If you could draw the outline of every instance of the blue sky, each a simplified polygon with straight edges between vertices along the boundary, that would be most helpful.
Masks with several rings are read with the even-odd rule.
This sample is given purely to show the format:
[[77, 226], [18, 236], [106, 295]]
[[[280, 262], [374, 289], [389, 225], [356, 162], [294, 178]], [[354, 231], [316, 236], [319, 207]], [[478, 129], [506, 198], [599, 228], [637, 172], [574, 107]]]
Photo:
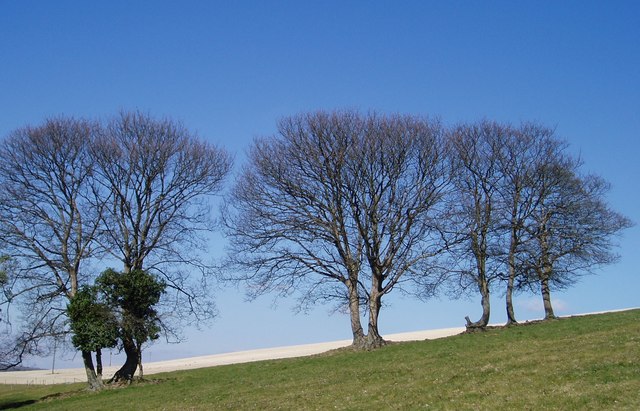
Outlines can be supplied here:
[[[633, 1], [547, 1], [525, 2], [501, 1], [306, 1], [175, 1], [4, 1], [0, 1], [0, 137], [25, 124], [36, 124], [53, 115], [106, 118], [121, 109], [139, 109], [153, 115], [174, 117], [204, 138], [220, 143], [234, 153], [239, 164], [252, 138], [273, 133], [277, 119], [304, 111], [347, 108], [440, 116], [446, 124], [486, 118], [515, 123], [529, 119], [555, 127], [558, 135], [570, 141], [571, 149], [585, 159], [585, 169], [601, 175], [614, 184], [609, 198], [612, 206], [639, 224], [640, 132], [640, 3]], [[242, 290], [221, 289], [216, 293], [220, 317], [204, 331], [188, 330], [189, 341], [178, 346], [156, 345], [146, 351], [146, 361], [251, 348], [350, 338], [348, 318], [321, 306], [306, 315], [294, 315], [291, 301], [281, 300], [274, 308], [271, 295], [250, 303], [244, 301]], [[568, 314], [640, 306], [637, 251], [640, 247], [640, 228], [635, 226], [621, 237], [620, 262], [588, 277], [567, 292], [553, 294], [558, 314]], [[480, 316], [478, 300], [449, 301], [446, 297], [426, 303], [396, 294], [381, 314], [381, 333], [463, 325], [465, 315]], [[544, 315], [537, 295], [519, 295], [515, 305], [520, 319], [538, 318]], [[493, 302], [492, 322], [504, 321], [503, 302], [498, 294]], [[225, 247], [223, 238], [210, 244], [217, 254]]]

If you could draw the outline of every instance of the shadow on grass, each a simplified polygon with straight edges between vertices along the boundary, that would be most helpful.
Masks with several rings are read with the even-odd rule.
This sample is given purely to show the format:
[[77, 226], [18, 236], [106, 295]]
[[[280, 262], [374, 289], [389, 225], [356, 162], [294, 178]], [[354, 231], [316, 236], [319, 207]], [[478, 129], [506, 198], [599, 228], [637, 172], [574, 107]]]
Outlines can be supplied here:
[[68, 392], [57, 393], [46, 395], [38, 399], [32, 399], [28, 400], [5, 403], [0, 403], [0, 410], [17, 409], [26, 406], [57, 399], [70, 397], [86, 390], [75, 390]]
[[9, 403], [5, 404], [0, 404], [0, 410], [3, 410], [14, 409], [29, 405], [35, 404], [38, 400], [25, 400], [27, 401], [22, 401]]

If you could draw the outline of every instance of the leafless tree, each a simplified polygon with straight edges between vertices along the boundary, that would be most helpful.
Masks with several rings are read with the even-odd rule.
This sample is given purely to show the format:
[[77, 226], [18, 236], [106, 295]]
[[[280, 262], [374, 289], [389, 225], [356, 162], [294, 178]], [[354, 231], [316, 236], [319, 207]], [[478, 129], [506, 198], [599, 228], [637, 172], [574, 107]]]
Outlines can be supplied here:
[[279, 135], [256, 140], [251, 148], [248, 161], [237, 180], [225, 212], [225, 223], [230, 243], [229, 260], [238, 271], [235, 277], [248, 282], [251, 297], [273, 290], [284, 296], [297, 289], [302, 291], [301, 303], [308, 304], [327, 299], [346, 299], [349, 304], [354, 343], [365, 339], [360, 319], [361, 287], [360, 274], [363, 263], [363, 243], [355, 231], [355, 223], [350, 213], [349, 195], [344, 181], [350, 149], [357, 137], [355, 133], [362, 127], [360, 119], [354, 114], [332, 114], [318, 113], [283, 119], [278, 126]]
[[[92, 156], [96, 163], [96, 179], [111, 195], [102, 217], [101, 239], [112, 255], [122, 261], [124, 272], [143, 269], [158, 274], [166, 283], [170, 306], [170, 314], [183, 320], [189, 313], [199, 318], [211, 318], [215, 312], [212, 300], [203, 285], [204, 276], [199, 283], [187, 267], [206, 273], [207, 267], [195, 251], [204, 251], [205, 237], [213, 229], [210, 209], [212, 196], [220, 191], [225, 177], [230, 171], [232, 160], [224, 150], [201, 140], [177, 122], [167, 119], [155, 119], [139, 112], [123, 112], [106, 125], [92, 147]], [[122, 341], [128, 359], [115, 376], [115, 380], [131, 381], [136, 368], [139, 348], [133, 341]]]
[[450, 132], [448, 142], [451, 146], [450, 161], [455, 189], [449, 199], [453, 213], [453, 221], [456, 228], [453, 232], [458, 241], [456, 246], [450, 249], [455, 265], [453, 271], [458, 273], [456, 285], [465, 290], [469, 287], [477, 288], [481, 296], [482, 317], [474, 323], [467, 317], [467, 329], [482, 328], [488, 324], [490, 316], [490, 297], [492, 284], [500, 279], [502, 251], [500, 244], [500, 216], [503, 205], [499, 193], [503, 177], [499, 165], [499, 152], [502, 142], [510, 131], [508, 127], [489, 121], [483, 121], [478, 123], [458, 126]]
[[353, 144], [353, 155], [349, 164], [347, 179], [350, 206], [358, 235], [363, 241], [364, 258], [367, 263], [370, 286], [366, 296], [368, 303], [368, 346], [377, 346], [383, 340], [378, 333], [378, 317], [382, 304], [382, 297], [391, 292], [398, 283], [407, 277], [416, 277], [436, 285], [440, 279], [431, 263], [445, 248], [440, 229], [441, 219], [445, 213], [443, 198], [449, 182], [444, 152], [443, 129], [439, 123], [405, 116], [378, 117], [370, 114], [365, 120], [364, 134]]
[[[383, 297], [398, 285], [403, 277], [418, 272], [423, 276], [427, 260], [439, 251], [434, 239], [434, 215], [447, 180], [442, 155], [441, 126], [436, 122], [404, 116], [361, 115], [355, 112], [317, 112], [283, 119], [279, 124], [277, 136], [255, 140], [249, 155], [249, 160], [238, 179], [227, 204], [225, 221], [230, 242], [229, 262], [234, 271], [233, 279], [247, 282], [252, 297], [273, 290], [285, 296], [297, 290], [301, 293], [301, 305], [333, 300], [349, 309], [354, 346], [364, 348], [375, 347], [385, 343], [379, 334], [377, 320]], [[365, 304], [368, 316], [368, 334], [364, 333], [360, 316]]]
[[539, 178], [536, 207], [528, 221], [526, 228], [530, 238], [524, 251], [524, 259], [531, 283], [539, 285], [545, 311], [545, 319], [551, 319], [555, 317], [551, 301], [551, 288], [562, 289], [575, 283], [581, 275], [590, 273], [594, 268], [614, 262], [618, 257], [613, 251], [616, 244], [613, 239], [632, 224], [629, 219], [611, 209], [606, 202], [605, 196], [611, 187], [603, 178], [593, 175], [579, 175], [581, 161], [561, 151], [553, 157], [549, 157], [546, 163], [537, 170]]
[[[0, 234], [4, 242], [4, 251], [19, 263], [20, 269], [13, 274], [10, 301], [23, 301], [28, 308], [24, 309], [25, 327], [10, 348], [16, 357], [12, 365], [20, 364], [24, 355], [40, 351], [46, 338], [52, 338], [64, 330], [66, 304], [76, 293], [80, 285], [89, 281], [91, 274], [86, 263], [99, 249], [95, 239], [100, 219], [101, 207], [95, 200], [99, 192], [90, 184], [94, 165], [88, 150], [95, 133], [96, 125], [87, 121], [61, 118], [46, 120], [41, 126], [21, 128], [10, 134], [0, 145]], [[98, 388], [90, 353], [82, 352], [91, 388]]]
[[505, 131], [498, 147], [498, 166], [502, 177], [499, 187], [499, 193], [502, 203], [499, 227], [504, 232], [506, 243], [503, 247], [506, 258], [504, 264], [506, 268], [506, 287], [505, 296], [507, 319], [507, 325], [517, 323], [513, 302], [513, 293], [517, 288], [516, 280], [526, 274], [521, 262], [522, 249], [527, 240], [526, 224], [538, 204], [540, 184], [542, 180], [538, 171], [552, 158], [554, 158], [567, 147], [566, 143], [556, 138], [552, 129], [533, 123], [524, 123], [517, 127], [505, 127]]

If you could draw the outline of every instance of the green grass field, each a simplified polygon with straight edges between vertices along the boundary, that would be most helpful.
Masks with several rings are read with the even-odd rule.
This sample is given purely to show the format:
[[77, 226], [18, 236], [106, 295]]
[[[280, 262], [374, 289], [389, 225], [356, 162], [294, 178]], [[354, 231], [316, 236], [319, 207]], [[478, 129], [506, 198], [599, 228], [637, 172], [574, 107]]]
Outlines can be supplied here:
[[0, 409], [93, 410], [283, 409], [290, 410], [371, 410], [375, 409], [526, 410], [562, 409], [575, 410], [640, 410], [640, 310], [571, 318], [462, 335], [430, 341], [393, 344], [372, 352], [354, 352], [346, 349], [311, 357], [269, 361], [153, 375], [146, 382], [96, 393], [84, 391], [84, 385], [32, 386], [0, 385]]

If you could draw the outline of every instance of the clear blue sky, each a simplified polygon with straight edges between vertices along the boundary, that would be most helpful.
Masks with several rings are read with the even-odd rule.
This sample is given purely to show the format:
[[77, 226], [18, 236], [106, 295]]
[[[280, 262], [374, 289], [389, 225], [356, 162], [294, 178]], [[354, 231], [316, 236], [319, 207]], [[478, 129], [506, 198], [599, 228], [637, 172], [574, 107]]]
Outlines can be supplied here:
[[[447, 124], [486, 118], [511, 122], [534, 120], [554, 127], [585, 160], [587, 170], [600, 174], [614, 184], [609, 203], [639, 224], [640, 136], [640, 1], [538, 1], [534, 2], [492, 1], [254, 1], [13, 1], [0, 0], [0, 137], [25, 124], [37, 124], [49, 116], [107, 117], [122, 109], [139, 109], [154, 115], [168, 115], [235, 153], [239, 164], [252, 138], [272, 133], [278, 118], [308, 110], [346, 108], [440, 116]], [[270, 295], [251, 303], [244, 302], [242, 291], [223, 289], [216, 292], [220, 317], [205, 331], [188, 330], [189, 341], [178, 346], [156, 345], [145, 352], [146, 361], [234, 350], [350, 338], [348, 318], [321, 306], [307, 315], [294, 315], [291, 302], [283, 300], [273, 309]], [[621, 238], [621, 261], [584, 280], [569, 291], [553, 294], [557, 313], [566, 314], [640, 306], [638, 258], [640, 227], [633, 227]], [[477, 300], [448, 301], [445, 297], [425, 304], [397, 295], [380, 315], [382, 333], [464, 325], [464, 316], [478, 317], [481, 311]], [[521, 320], [543, 316], [538, 295], [518, 295], [515, 312]], [[504, 321], [502, 297], [495, 295], [491, 321]], [[218, 253], [225, 247], [223, 239], [210, 245]]]

